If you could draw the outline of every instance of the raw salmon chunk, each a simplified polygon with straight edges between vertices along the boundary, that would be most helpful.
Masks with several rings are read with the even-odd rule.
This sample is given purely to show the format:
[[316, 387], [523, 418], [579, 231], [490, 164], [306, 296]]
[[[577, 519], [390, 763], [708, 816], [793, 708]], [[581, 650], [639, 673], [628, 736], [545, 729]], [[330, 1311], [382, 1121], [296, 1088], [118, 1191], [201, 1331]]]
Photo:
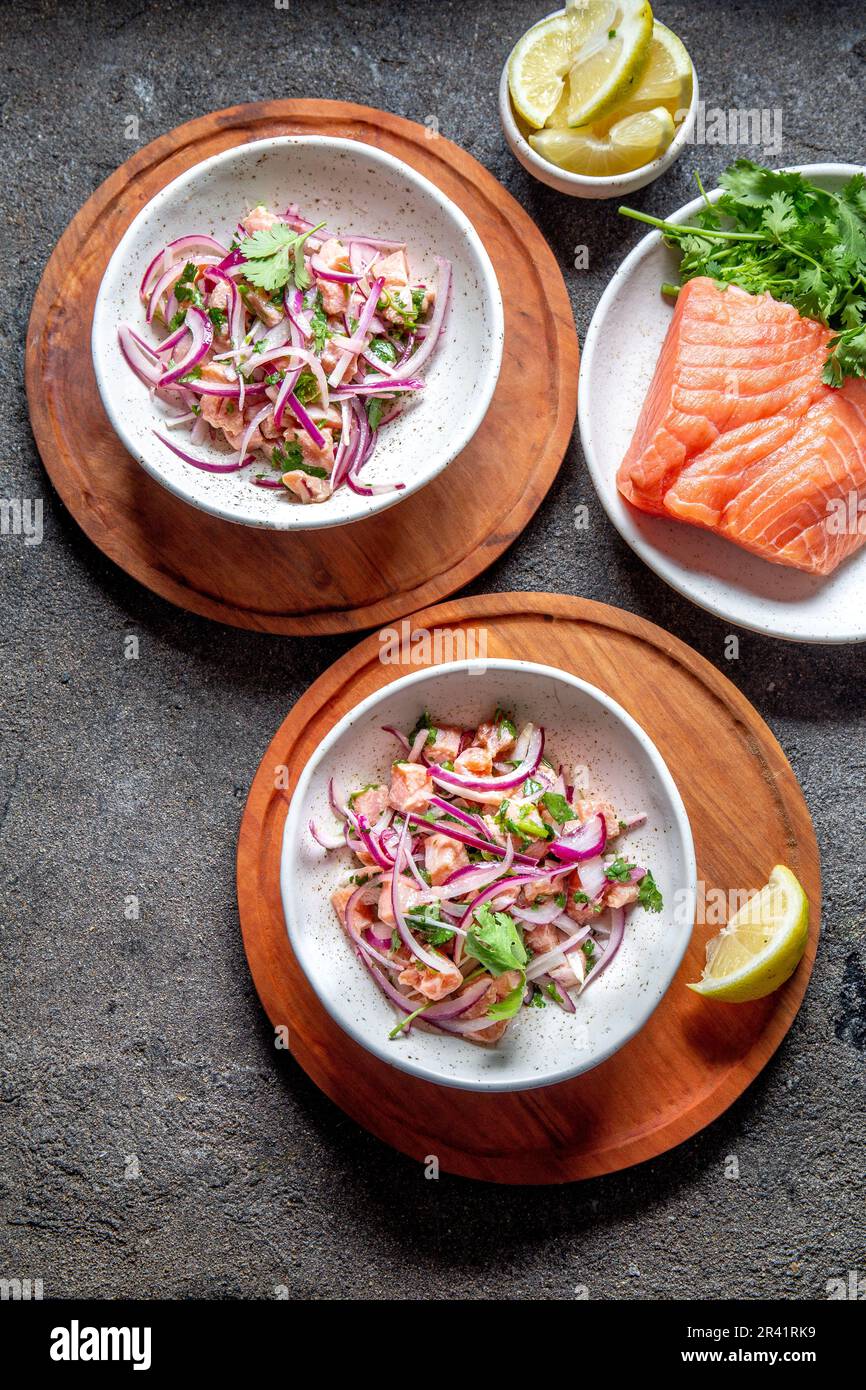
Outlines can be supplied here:
[[826, 576], [866, 540], [857, 528], [839, 523], [866, 498], [866, 383], [850, 378], [841, 389], [828, 388], [821, 379], [830, 333], [825, 327], [766, 295], [753, 296], [733, 285], [721, 290], [712, 280], [700, 276], [684, 285], [630, 446], [616, 477], [622, 495], [640, 509], [710, 529], [768, 560]]

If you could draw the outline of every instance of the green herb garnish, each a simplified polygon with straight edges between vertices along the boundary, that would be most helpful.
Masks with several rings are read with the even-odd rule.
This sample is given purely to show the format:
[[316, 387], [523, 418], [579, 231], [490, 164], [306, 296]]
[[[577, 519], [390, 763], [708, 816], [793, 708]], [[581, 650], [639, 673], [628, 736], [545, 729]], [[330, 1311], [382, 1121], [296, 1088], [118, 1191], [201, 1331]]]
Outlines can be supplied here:
[[474, 923], [465, 940], [465, 953], [481, 962], [495, 977], [510, 969], [524, 970], [528, 958], [520, 931], [512, 918], [507, 913], [493, 912], [487, 903], [474, 911]]
[[304, 262], [303, 250], [306, 240], [325, 223], [300, 233], [292, 230], [287, 224], [278, 222], [268, 229], [258, 230], [241, 242], [240, 250], [247, 262], [244, 268], [244, 278], [253, 285], [271, 294], [292, 282], [297, 289], [304, 290], [313, 282]]
[[618, 857], [609, 864], [605, 866], [604, 871], [605, 877], [609, 880], [627, 884], [631, 881], [630, 876], [631, 872], [636, 866], [635, 864], [626, 862], [622, 857]]
[[562, 824], [575, 819], [575, 814], [565, 797], [560, 794], [552, 792], [545, 792], [540, 799], [555, 822]]
[[640, 882], [638, 890], [638, 902], [652, 912], [659, 912], [663, 906], [663, 898], [654, 880], [652, 873], [648, 870], [645, 876]]
[[795, 307], [803, 316], [824, 322], [833, 331], [822, 376], [828, 386], [841, 387], [847, 377], [866, 376], [866, 175], [857, 172], [837, 193], [822, 189], [799, 173], [770, 170], [741, 158], [727, 169], [720, 179], [724, 192], [713, 205], [707, 198], [692, 227], [669, 223], [623, 206], [619, 212], [660, 229], [668, 245], [678, 246], [682, 254], [680, 269], [681, 284], [697, 276], [707, 276], [721, 285], [734, 284], [755, 295], [764, 292]]

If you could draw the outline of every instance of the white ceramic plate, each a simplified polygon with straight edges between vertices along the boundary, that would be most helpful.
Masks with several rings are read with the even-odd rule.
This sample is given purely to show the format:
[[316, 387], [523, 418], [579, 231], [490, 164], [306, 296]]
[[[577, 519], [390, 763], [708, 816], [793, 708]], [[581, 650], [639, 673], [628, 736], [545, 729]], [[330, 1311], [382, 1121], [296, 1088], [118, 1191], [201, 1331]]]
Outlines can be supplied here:
[[[592, 480], [606, 512], [624, 539], [652, 570], [683, 595], [723, 620], [764, 634], [802, 642], [833, 643], [866, 641], [866, 547], [850, 558], [832, 576], [821, 578], [765, 561], [726, 540], [691, 525], [652, 516], [629, 506], [616, 489], [616, 473], [631, 440], [674, 309], [659, 291], [662, 281], [678, 281], [679, 253], [664, 246], [659, 232], [651, 231], [626, 258], [607, 287], [592, 318], [583, 350], [579, 383], [579, 429]], [[800, 171], [820, 185], [835, 189], [859, 170], [854, 166], [839, 164], [800, 165]], [[682, 223], [690, 220], [702, 205], [699, 197], [667, 219]]]
[[[561, 670], [525, 662], [490, 660], [480, 669], [465, 661], [412, 673], [364, 700], [335, 726], [310, 759], [294, 793], [284, 833], [281, 867], [282, 899], [289, 937], [296, 957], [324, 1007], [352, 1038], [384, 1061], [424, 1079], [461, 1088], [488, 1091], [518, 1090], [556, 1083], [598, 1065], [628, 1041], [646, 1023], [673, 979], [690, 938], [696, 887], [696, 868], [692, 836], [681, 797], [658, 751], [634, 720], [604, 693]], [[372, 779], [387, 777], [397, 746], [381, 725], [411, 730], [421, 710], [473, 727], [499, 704], [513, 710], [517, 719], [544, 724], [550, 760], [588, 764], [594, 780], [624, 816], [646, 810], [648, 823], [626, 836], [630, 855], [651, 867], [667, 903], [658, 915], [636, 908], [628, 921], [624, 941], [613, 963], [576, 1002], [577, 1013], [570, 1015], [555, 1007], [522, 1011], [495, 1048], [417, 1029], [391, 1042], [387, 1036], [398, 1016], [357, 960], [329, 902], [330, 894], [353, 864], [349, 851], [322, 851], [308, 831], [310, 817], [327, 827], [337, 826], [328, 808], [327, 783], [332, 775], [348, 791]]]
[[[411, 495], [441, 472], [471, 439], [485, 415], [495, 389], [502, 356], [504, 321], [500, 291], [490, 259], [469, 220], [430, 182], [388, 153], [355, 141], [319, 136], [286, 136], [253, 142], [221, 153], [197, 165], [161, 190], [139, 213], [119, 243], [106, 270], [96, 303], [92, 337], [93, 360], [101, 397], [112, 424], [128, 451], [164, 486], [190, 504], [233, 522], [281, 530], [302, 530], [344, 524], [382, 510]], [[171, 239], [193, 231], [211, 234], [227, 243], [241, 214], [261, 201], [275, 209], [296, 202], [304, 213], [338, 231], [407, 241], [413, 272], [433, 275], [437, 253], [453, 262], [453, 289], [448, 318], [436, 353], [423, 373], [427, 387], [381, 435], [376, 451], [363, 473], [364, 482], [404, 481], [406, 489], [362, 498], [343, 487], [324, 504], [305, 505], [251, 482], [257, 463], [231, 475], [208, 474], [174, 456], [152, 434], [163, 412], [122, 358], [117, 341], [118, 325], [127, 320], [149, 341], [137, 290], [143, 272], [154, 253]]]

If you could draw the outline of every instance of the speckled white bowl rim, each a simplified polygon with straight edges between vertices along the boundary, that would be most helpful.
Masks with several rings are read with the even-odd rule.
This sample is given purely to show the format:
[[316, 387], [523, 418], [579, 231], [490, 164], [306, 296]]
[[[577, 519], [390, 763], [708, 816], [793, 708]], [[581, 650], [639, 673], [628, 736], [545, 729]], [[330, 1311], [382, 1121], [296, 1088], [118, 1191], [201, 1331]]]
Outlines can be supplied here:
[[[187, 503], [232, 523], [283, 531], [322, 529], [348, 524], [388, 509], [417, 492], [446, 468], [470, 442], [483, 420], [493, 396], [500, 371], [504, 340], [504, 314], [497, 276], [484, 246], [468, 217], [429, 180], [389, 153], [359, 141], [318, 135], [272, 137], [235, 146], [203, 160], [167, 184], [138, 213], [119, 242], [104, 273], [96, 301], [90, 345], [98, 388], [110, 423], [127, 450], [156, 481]], [[237, 475], [212, 475], [187, 465], [178, 471], [179, 461], [154, 438], [152, 451], [141, 446], [127, 426], [114, 383], [134, 375], [120, 353], [116, 331], [122, 317], [114, 311], [112, 331], [100, 337], [100, 320], [111, 320], [110, 301], [114, 298], [132, 246], [142, 224], [153, 218], [163, 204], [191, 189], [207, 173], [218, 167], [276, 150], [290, 151], [302, 145], [383, 166], [433, 201], [464, 239], [484, 296], [484, 310], [490, 321], [486, 361], [474, 385], [473, 400], [466, 413], [448, 412], [445, 423], [450, 435], [442, 448], [424, 451], [425, 435], [417, 426], [409, 442], [415, 442], [414, 461], [401, 468], [394, 454], [389, 459], [389, 472], [407, 483], [404, 489], [363, 497], [341, 488], [333, 499], [321, 504], [298, 505], [276, 494], [270, 497], [273, 507], [259, 515], [244, 514], [240, 507], [224, 504], [219, 494], [208, 496], [207, 480], [236, 483], [242, 504], [245, 491], [262, 494], [248, 479], [248, 469]], [[447, 320], [445, 334], [432, 360], [424, 370], [424, 378], [447, 366], [449, 346]], [[348, 205], [337, 231], [368, 230], [354, 227], [352, 207]], [[342, 507], [345, 514], [335, 514], [333, 502]], [[159, 412], [154, 411], [154, 425], [160, 422]], [[144, 268], [136, 263], [137, 279]]]
[[[645, 998], [629, 1026], [590, 1061], [556, 1067], [516, 1082], [504, 1076], [472, 1080], [461, 1074], [461, 1063], [468, 1066], [473, 1053], [486, 1052], [458, 1038], [449, 1038], [453, 1068], [439, 1071], [401, 1055], [399, 1046], [374, 1032], [368, 1034], [358, 1027], [351, 1009], [342, 1010], [319, 985], [313, 955], [293, 908], [291, 889], [296, 845], [309, 824], [308, 793], [313, 776], [342, 735], [365, 722], [382, 702], [401, 692], [447, 673], [460, 672], [474, 683], [484, 679], [475, 661], [444, 663], [406, 675], [371, 694], [341, 718], [323, 739], [304, 768], [293, 795], [283, 833], [280, 873], [281, 898], [288, 937], [299, 965], [327, 1013], [354, 1041], [388, 1064], [430, 1083], [479, 1092], [514, 1092], [558, 1084], [598, 1066], [623, 1047], [645, 1026], [673, 981], [691, 938], [697, 891], [697, 869], [693, 838], [687, 812], [673, 777], [654, 743], [633, 717], [603, 691], [559, 668], [527, 661], [493, 658], [483, 660], [484, 671], [517, 672], [574, 688], [602, 708], [632, 736], [668, 799], [677, 846], [685, 866], [687, 883], [680, 885], [685, 905], [675, 940], [673, 934], [655, 998]], [[375, 982], [365, 976], [360, 962], [353, 960], [362, 985], [377, 993]], [[334, 932], [341, 932], [329, 902]], [[525, 1027], [533, 1020], [522, 1017], [515, 1022]]]
[[[498, 92], [498, 107], [500, 120], [509, 148], [524, 168], [541, 182], [568, 196], [599, 199], [627, 195], [649, 185], [667, 171], [679, 156], [694, 131], [698, 111], [699, 87], [697, 72], [692, 60], [692, 93], [688, 110], [667, 149], [653, 161], [634, 170], [612, 175], [583, 175], [561, 168], [538, 154], [524, 136], [515, 118], [508, 85], [508, 67], [513, 47], [502, 69]], [[531, 28], [565, 11], [560, 8], [532, 24]]]
[[[610, 521], [633, 551], [673, 589], [709, 613], [746, 630], [789, 641], [816, 644], [852, 644], [866, 642], [866, 547], [849, 557], [831, 576], [819, 577], [763, 560], [724, 538], [690, 524], [634, 512], [617, 491], [610, 460], [600, 457], [602, 449], [611, 445], [610, 414], [619, 426], [631, 409], [634, 423], [645, 392], [632, 399], [632, 382], [619, 367], [612, 375], [613, 410], [605, 410], [605, 396], [592, 380], [596, 365], [612, 342], [638, 341], [638, 324], [628, 334], [608, 329], [608, 319], [619, 297], [627, 295], [636, 272], [654, 253], [665, 253], [674, 259], [658, 271], [658, 284], [676, 277], [677, 253], [665, 251], [660, 231], [654, 229], [641, 239], [615, 271], [594, 312], [584, 342], [579, 373], [578, 418], [581, 443], [593, 484]], [[787, 166], [815, 181], [840, 182], [863, 170], [861, 166], [839, 163]], [[704, 205], [700, 196], [670, 214], [666, 220], [684, 224]], [[661, 345], [648, 344], [647, 388], [653, 375]], [[713, 202], [723, 191], [717, 187], [706, 195]]]

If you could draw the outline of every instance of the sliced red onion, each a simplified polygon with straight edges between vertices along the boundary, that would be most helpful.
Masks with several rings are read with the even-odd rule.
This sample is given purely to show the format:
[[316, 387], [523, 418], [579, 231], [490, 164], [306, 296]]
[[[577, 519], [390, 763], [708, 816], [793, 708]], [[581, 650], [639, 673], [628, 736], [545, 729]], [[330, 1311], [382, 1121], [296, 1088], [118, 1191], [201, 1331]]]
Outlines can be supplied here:
[[532, 959], [527, 969], [527, 980], [534, 980], [541, 974], [545, 973], [551, 966], [562, 962], [568, 952], [572, 950], [588, 937], [591, 929], [588, 924], [574, 931], [569, 937], [547, 952]]
[[457, 819], [461, 822], [476, 830], [478, 834], [485, 838], [489, 837], [489, 830], [481, 817], [461, 809], [442, 798], [434, 795], [430, 799], [430, 805]]
[[433, 780], [460, 794], [464, 791], [497, 793], [517, 786], [534, 773], [542, 757], [544, 746], [544, 728], [538, 727], [533, 729], [529, 740], [526, 754], [517, 768], [504, 777], [474, 777], [449, 771], [440, 768], [432, 772]]
[[[220, 385], [200, 380], [192, 380], [183, 383], [185, 388], [193, 394], [201, 396], [210, 396], [239, 401], [241, 396], [241, 383]], [[244, 387], [246, 397], [259, 397], [267, 393], [265, 383], [255, 382]]]
[[599, 814], [592, 817], [577, 831], [567, 836], [560, 836], [549, 843], [549, 850], [557, 859], [574, 863], [597, 857], [603, 852], [606, 842], [606, 823], [603, 815]]
[[244, 304], [235, 282], [220, 266], [209, 268], [204, 279], [210, 278], [225, 283], [229, 289], [230, 304], [228, 317], [229, 329], [229, 337], [233, 344], [239, 344], [244, 336]]
[[315, 841], [322, 847], [327, 850], [331, 850], [343, 847], [344, 843], [344, 838], [343, 833], [329, 835], [318, 828], [316, 823], [312, 818], [309, 822], [309, 830]]
[[513, 907], [512, 915], [531, 926], [546, 925], [555, 921], [561, 916], [563, 909], [555, 900], [536, 907], [523, 908]]
[[[510, 870], [514, 857], [513, 843], [509, 837], [508, 850], [504, 859], [500, 863], [463, 866], [449, 875], [441, 887], [459, 890], [459, 896], [465, 896], [472, 892], [477, 892], [503, 877]], [[456, 896], [452, 891], [448, 897]]]
[[398, 740], [407, 754], [410, 750], [410, 746], [408, 738], [401, 732], [392, 726], [382, 726], [383, 731], [390, 734]]
[[369, 926], [368, 922], [359, 923], [355, 920], [358, 907], [363, 899], [368, 895], [370, 887], [370, 881], [356, 889], [348, 901], [345, 910], [345, 918], [347, 930], [356, 943], [360, 947], [374, 959], [379, 961], [387, 969], [393, 969], [394, 962], [363, 940], [363, 933]]
[[366, 940], [381, 951], [386, 951], [390, 949], [391, 941], [391, 935], [389, 930], [379, 921], [375, 921], [367, 930], [366, 935]]
[[361, 840], [367, 853], [381, 869], [391, 871], [394, 861], [383, 851], [377, 838], [371, 831], [365, 817], [361, 815], [355, 816], [349, 811], [349, 819], [350, 823], [354, 822]]
[[480, 1032], [495, 1025], [500, 1020], [485, 1015], [471, 1020], [447, 1021], [443, 1019], [434, 1021], [436, 1026], [444, 1031], [456, 1034], [461, 1036], [465, 1036]]
[[[489, 976], [479, 979], [466, 987], [463, 993], [455, 996], [450, 996], [426, 1009], [421, 1017], [426, 1021], [433, 1021], [456, 1018], [463, 1014], [485, 994], [489, 987], [491, 981]], [[496, 1020], [488, 1020], [488, 1023]]]
[[[525, 883], [534, 881], [538, 876], [537, 874], [516, 874], [509, 878], [495, 883], [482, 891], [469, 905], [460, 921], [460, 926], [468, 931], [472, 917], [476, 910], [486, 902], [493, 900], [507, 889], [512, 889], [521, 886]], [[550, 876], [555, 877], [567, 870], [554, 871]], [[519, 858], [515, 854], [515, 859]]]
[[185, 323], [191, 334], [191, 343], [187, 355], [182, 362], [167, 372], [160, 378], [159, 385], [164, 387], [178, 380], [193, 369], [206, 355], [212, 344], [213, 338], [213, 325], [206, 313], [192, 305], [187, 311]]
[[450, 298], [452, 275], [451, 265], [446, 259], [437, 257], [438, 277], [436, 304], [421, 346], [415, 354], [409, 359], [408, 364], [413, 373], [420, 371], [434, 350], [443, 327]]
[[344, 350], [329, 378], [329, 385], [337, 387], [342, 380], [349, 363], [356, 354], [362, 350], [365, 345], [365, 338], [371, 321], [375, 313], [379, 298], [384, 285], [384, 278], [380, 277], [374, 281], [354, 334], [353, 348]]
[[622, 908], [610, 908], [611, 930], [607, 946], [600, 960], [593, 965], [583, 982], [581, 992], [586, 989], [593, 979], [601, 973], [615, 956], [622, 943], [625, 927], [625, 914]]
[[140, 286], [139, 293], [142, 299], [146, 297], [150, 281], [153, 273], [161, 259], [170, 253], [179, 260], [188, 252], [199, 249], [204, 249], [215, 252], [221, 256], [228, 254], [223, 246], [211, 236], [194, 234], [181, 237], [171, 242], [154, 256], [144, 273]]
[[219, 474], [233, 473], [254, 461], [254, 456], [250, 455], [236, 459], [232, 462], [224, 464], [216, 464], [190, 454], [181, 449], [168, 439], [155, 430], [153, 432], [160, 441], [175, 454], [186, 462], [204, 471]]
[[625, 829], [630, 830], [638, 827], [646, 822], [648, 813], [642, 812], [629, 817], [625, 818]]
[[[425, 382], [415, 377], [386, 377], [381, 375], [371, 381], [369, 377], [359, 382], [353, 382], [341, 387], [333, 386], [331, 390], [331, 398], [335, 400], [349, 399], [354, 396], [381, 396], [386, 399], [392, 392], [417, 391], [425, 389]], [[333, 381], [333, 374], [328, 382]]]
[[255, 430], [269, 414], [271, 410], [270, 404], [267, 404], [258, 412], [254, 415], [247, 426], [242, 439], [239, 452], [242, 457], [246, 456], [250, 441]]
[[355, 284], [362, 278], [360, 274], [349, 273], [338, 271], [323, 265], [315, 254], [310, 257], [310, 266], [317, 279], [344, 284]]
[[287, 404], [303, 428], [318, 448], [323, 449], [326, 444], [325, 437], [317, 427], [294, 394], [290, 393], [287, 398]]
[[329, 780], [328, 787], [328, 795], [329, 803], [333, 811], [340, 819], [345, 820], [348, 815], [348, 807], [345, 794], [342, 788], [333, 777]]
[[405, 853], [408, 825], [408, 820], [404, 825], [397, 851], [392, 877], [390, 894], [392, 911], [398, 933], [409, 951], [426, 966], [437, 973], [441, 973], [443, 968], [443, 959], [421, 945], [413, 935], [409, 928], [401, 906], [399, 890], [403, 857]]
[[597, 900], [607, 883], [601, 856], [580, 863], [579, 874], [582, 890], [591, 901]]
[[118, 331], [118, 336], [121, 352], [128, 365], [143, 382], [150, 387], [156, 387], [161, 375], [161, 368], [142, 356], [142, 347], [127, 324], [122, 324]]
[[334, 490], [341, 485], [348, 473], [353, 461], [357, 442], [352, 436], [351, 425], [354, 417], [347, 402], [343, 401], [340, 405], [342, 417], [342, 424], [340, 440], [335, 457], [335, 463], [331, 478], [331, 483]]
[[[437, 821], [430, 821], [414, 813], [408, 812], [407, 819], [430, 833], [435, 832], [445, 834], [472, 848], [504, 857], [507, 853], [507, 849], [491, 841], [484, 840], [470, 833], [461, 826], [449, 822]], [[526, 865], [535, 865], [537, 861], [526, 854], [514, 853], [514, 862]]]
[[543, 975], [534, 978], [534, 982], [543, 987], [550, 984], [555, 988], [555, 994], [548, 994], [565, 1012], [576, 1013], [576, 1007], [568, 991], [561, 982], [549, 976]]
[[303, 296], [300, 290], [296, 289], [289, 291], [288, 287], [284, 297], [286, 312], [292, 324], [304, 339], [308, 339], [313, 335], [309, 320], [303, 311]]

